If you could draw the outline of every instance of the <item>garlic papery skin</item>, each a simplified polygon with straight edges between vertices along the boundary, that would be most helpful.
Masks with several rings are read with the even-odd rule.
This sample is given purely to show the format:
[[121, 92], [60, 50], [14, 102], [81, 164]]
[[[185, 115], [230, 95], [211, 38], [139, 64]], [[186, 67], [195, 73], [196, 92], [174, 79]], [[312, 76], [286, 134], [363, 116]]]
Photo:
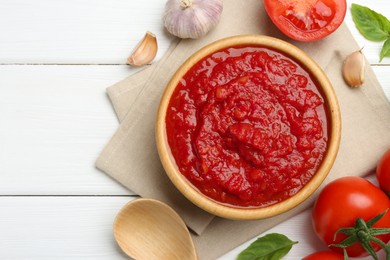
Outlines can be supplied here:
[[196, 39], [204, 36], [218, 24], [220, 19], [223, 8], [223, 0], [167, 0], [165, 7], [165, 12], [163, 17], [164, 25], [170, 33], [180, 38], [191, 38]]
[[343, 77], [346, 83], [351, 87], [357, 87], [361, 86], [364, 82], [365, 78], [365, 59], [361, 49], [352, 53], [345, 59], [343, 64], [342, 71]]
[[134, 49], [129, 57], [128, 56], [127, 63], [128, 65], [137, 66], [141, 66], [146, 65], [151, 63], [155, 57], [157, 53], [158, 47], [156, 36], [152, 33], [148, 31], [143, 38], [137, 45]]

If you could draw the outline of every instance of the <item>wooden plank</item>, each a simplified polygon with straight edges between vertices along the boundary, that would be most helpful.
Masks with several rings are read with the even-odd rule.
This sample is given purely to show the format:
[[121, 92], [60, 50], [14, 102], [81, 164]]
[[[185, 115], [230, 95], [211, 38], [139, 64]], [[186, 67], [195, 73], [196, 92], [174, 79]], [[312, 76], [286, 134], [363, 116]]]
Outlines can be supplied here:
[[34, 259], [38, 260], [49, 259], [109, 259], [116, 260], [127, 259], [116, 244], [112, 230], [113, 222], [117, 213], [121, 207], [135, 198], [127, 197], [0, 197], [0, 206], [1, 210], [0, 219], [0, 259]]
[[105, 88], [135, 72], [127, 66], [15, 66], [0, 66], [0, 84], [2, 92], [0, 96], [0, 157], [2, 168], [0, 172], [0, 195], [47, 194], [64, 194], [68, 195], [91, 194], [132, 194], [106, 175], [95, 168], [94, 163], [99, 153], [109, 140], [119, 124], [111, 105], [105, 93]]
[[[142, 37], [145, 31], [151, 31], [157, 35], [159, 46], [159, 50], [156, 61], [162, 56], [170, 44], [172, 37], [165, 32], [162, 23], [162, 17], [165, 1], [157, 0], [139, 1], [117, 0], [108, 1], [98, 0], [64, 1], [36, 0], [32, 1], [24, 0], [1, 0], [0, 17], [0, 64], [10, 63], [89, 64], [124, 64], [127, 57], [133, 48]], [[351, 18], [349, 9], [345, 21], [361, 47], [364, 47], [364, 52], [371, 64], [378, 64], [380, 50], [383, 43], [376, 43], [365, 40], [356, 29]], [[390, 18], [390, 6], [378, 0], [373, 1], [367, 0], [348, 0], [348, 4], [356, 3], [368, 6]], [[390, 64], [390, 58], [386, 58], [381, 64]]]
[[390, 103], [390, 66], [372, 66], [372, 68], [378, 79], [383, 89], [386, 96]]
[[115, 0], [109, 1], [97, 0], [64, 1], [36, 0], [32, 1], [24, 0], [0, 0], [0, 63], [49, 63], [56, 64], [60, 63], [71, 64], [124, 64], [128, 56], [147, 30], [156, 34], [159, 44], [159, 50], [157, 59], [162, 56], [169, 45], [172, 37], [164, 32], [161, 20], [165, 2], [160, 0], [137, 1], [129, 0]]

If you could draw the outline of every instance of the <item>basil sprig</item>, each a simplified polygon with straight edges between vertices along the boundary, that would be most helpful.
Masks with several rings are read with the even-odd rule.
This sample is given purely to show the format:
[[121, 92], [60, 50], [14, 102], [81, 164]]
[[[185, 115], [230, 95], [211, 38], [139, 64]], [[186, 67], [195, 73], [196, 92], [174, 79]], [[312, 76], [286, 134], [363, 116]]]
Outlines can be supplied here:
[[385, 57], [390, 57], [390, 21], [384, 16], [372, 10], [367, 7], [356, 4], [352, 4], [351, 8], [352, 18], [357, 28], [362, 35], [367, 39], [373, 41], [385, 41], [380, 54], [380, 62]]
[[296, 244], [299, 242], [292, 241], [284, 235], [276, 233], [272, 233], [259, 238], [251, 244], [244, 250], [238, 255], [237, 260], [279, 260], [289, 252], [294, 244]]

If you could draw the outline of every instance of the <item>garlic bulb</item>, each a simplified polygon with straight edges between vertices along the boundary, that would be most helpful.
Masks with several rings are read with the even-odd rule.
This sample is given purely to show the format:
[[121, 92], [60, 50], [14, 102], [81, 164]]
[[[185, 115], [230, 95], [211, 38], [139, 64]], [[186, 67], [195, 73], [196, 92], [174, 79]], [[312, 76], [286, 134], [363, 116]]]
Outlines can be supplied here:
[[204, 36], [218, 24], [223, 8], [223, 0], [167, 0], [165, 7], [165, 11], [163, 19], [166, 29], [172, 34], [181, 38], [191, 38], [196, 39]]
[[345, 82], [351, 87], [356, 87], [360, 86], [364, 83], [365, 75], [365, 59], [363, 54], [360, 50], [352, 53], [345, 59], [343, 64], [342, 71], [343, 77]]

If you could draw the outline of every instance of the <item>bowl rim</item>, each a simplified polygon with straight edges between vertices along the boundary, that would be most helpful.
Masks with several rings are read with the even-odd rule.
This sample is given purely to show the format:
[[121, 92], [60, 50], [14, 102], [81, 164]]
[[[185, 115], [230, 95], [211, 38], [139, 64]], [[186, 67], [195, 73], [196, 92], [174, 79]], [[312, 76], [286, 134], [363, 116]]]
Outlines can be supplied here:
[[[336, 94], [330, 81], [325, 73], [315, 61], [302, 50], [295, 46], [289, 43], [279, 39], [267, 36], [266, 35], [241, 35], [228, 37], [211, 43], [202, 48], [189, 57], [179, 68], [175, 73], [169, 82], [161, 98], [157, 114], [156, 126], [156, 130], [155, 134], [158, 153], [163, 166], [167, 175], [174, 185], [186, 198], [199, 207], [210, 213], [223, 218], [239, 220], [251, 220], [267, 218], [278, 215], [291, 209], [305, 201], [322, 183], [327, 176], [332, 167], [338, 152], [341, 136], [341, 118], [340, 109]], [[322, 95], [328, 108], [329, 139], [328, 142], [328, 148], [321, 164], [316, 173], [306, 185], [294, 195], [280, 202], [266, 207], [254, 208], [236, 207], [222, 204], [211, 199], [197, 190], [197, 188], [181, 174], [171, 153], [171, 150], [167, 140], [165, 120], [166, 112], [169, 104], [170, 98], [178, 83], [185, 74], [193, 65], [206, 56], [223, 48], [246, 45], [265, 47], [286, 54], [291, 58], [296, 61], [308, 71], [317, 82]]]

